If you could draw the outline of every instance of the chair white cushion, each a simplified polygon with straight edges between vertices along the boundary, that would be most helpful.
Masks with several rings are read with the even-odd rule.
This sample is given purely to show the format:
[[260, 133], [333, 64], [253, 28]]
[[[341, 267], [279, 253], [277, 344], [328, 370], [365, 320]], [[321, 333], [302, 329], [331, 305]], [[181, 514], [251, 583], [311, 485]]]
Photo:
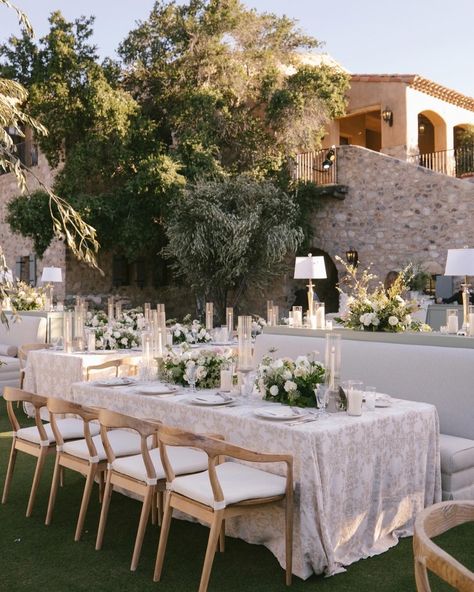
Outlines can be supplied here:
[[[136, 432], [132, 432], [120, 429], [108, 431], [108, 439], [116, 457], [132, 455], [139, 453], [141, 448], [141, 442], [140, 437]], [[65, 443], [63, 447], [63, 451], [74, 456], [87, 460], [89, 460], [90, 456], [85, 439]], [[97, 435], [92, 438], [97, 451], [97, 455], [99, 462], [107, 458], [100, 435]]]
[[[76, 439], [84, 437], [83, 420], [74, 418], [57, 419], [58, 430], [59, 429], [64, 440]], [[21, 428], [17, 433], [17, 437], [38, 444], [40, 443], [40, 435], [36, 426], [25, 428]], [[48, 440], [50, 444], [55, 442], [55, 438], [50, 423], [45, 423], [44, 427]], [[98, 429], [91, 426], [91, 431]]]
[[474, 500], [474, 485], [469, 486], [464, 488], [452, 491], [448, 491], [442, 490], [442, 501], [451, 500]]
[[[175, 474], [180, 475], [206, 470], [208, 466], [208, 459], [207, 454], [202, 451], [185, 447], [167, 447], [167, 453]], [[116, 471], [138, 480], [147, 482], [147, 475], [142, 455], [138, 455], [117, 459], [112, 463], [112, 468]], [[154, 466], [156, 474], [158, 480], [165, 478], [165, 473], [161, 461], [159, 448], [155, 448], [150, 451], [150, 456]]]
[[[226, 462], [216, 467], [216, 471], [224, 496], [224, 502], [226, 506], [246, 500], [283, 495], [286, 489], [286, 478], [234, 462]], [[171, 490], [209, 506], [214, 507], [214, 498], [210, 482], [208, 471], [197, 474], [179, 477], [175, 478], [170, 485]]]
[[451, 474], [474, 467], [474, 440], [444, 434], [440, 434], [440, 445], [441, 467], [442, 473]]
[[8, 357], [16, 357], [18, 353], [18, 349], [16, 345], [6, 344], [0, 344], [0, 355]]
[[462, 489], [466, 487], [474, 487], [474, 467], [456, 472], [451, 474], [441, 473], [442, 490], [447, 492], [454, 491]]

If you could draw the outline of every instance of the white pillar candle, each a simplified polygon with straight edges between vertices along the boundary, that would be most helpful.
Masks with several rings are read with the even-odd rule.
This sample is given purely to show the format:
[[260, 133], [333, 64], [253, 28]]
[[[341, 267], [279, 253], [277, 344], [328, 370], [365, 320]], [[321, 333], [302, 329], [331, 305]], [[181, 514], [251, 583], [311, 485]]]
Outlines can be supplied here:
[[348, 393], [348, 402], [347, 411], [348, 415], [355, 416], [360, 416], [362, 412], [362, 408], [363, 392], [359, 390], [350, 389]]
[[447, 321], [447, 332], [450, 334], [456, 334], [458, 330], [458, 319], [457, 314], [452, 314], [448, 316]]
[[469, 313], [469, 336], [474, 336], [474, 313]]

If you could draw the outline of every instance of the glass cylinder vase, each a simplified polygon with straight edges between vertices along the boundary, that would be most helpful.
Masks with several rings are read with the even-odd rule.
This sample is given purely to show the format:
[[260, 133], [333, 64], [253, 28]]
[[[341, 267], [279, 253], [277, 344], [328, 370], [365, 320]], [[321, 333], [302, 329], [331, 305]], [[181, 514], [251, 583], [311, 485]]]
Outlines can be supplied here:
[[456, 334], [459, 329], [458, 313], [457, 309], [447, 309], [446, 314], [446, 318], [447, 332], [450, 334]]
[[213, 302], [206, 302], [205, 305], [205, 327], [208, 332], [212, 331], [213, 327], [214, 327], [213, 322], [214, 324], [214, 306]]
[[228, 341], [232, 341], [233, 337], [234, 325], [234, 315], [233, 308], [231, 307], [227, 307], [226, 310], [226, 323], [228, 335]]
[[272, 326], [273, 325], [274, 315], [274, 311], [273, 306], [274, 308], [273, 300], [267, 300], [266, 311], [267, 309], [266, 320], [268, 326]]
[[252, 343], [252, 337], [251, 333], [252, 329], [252, 316], [238, 316], [238, 369], [241, 371], [247, 371], [253, 368]]
[[332, 390], [337, 390], [339, 386], [341, 375], [341, 335], [337, 333], [326, 333], [325, 354], [326, 384]]
[[109, 295], [108, 300], [108, 322], [110, 326], [113, 323], [114, 319], [114, 297]]
[[67, 353], [71, 353], [73, 350], [73, 326], [72, 311], [65, 311], [63, 314], [63, 337], [64, 351]]

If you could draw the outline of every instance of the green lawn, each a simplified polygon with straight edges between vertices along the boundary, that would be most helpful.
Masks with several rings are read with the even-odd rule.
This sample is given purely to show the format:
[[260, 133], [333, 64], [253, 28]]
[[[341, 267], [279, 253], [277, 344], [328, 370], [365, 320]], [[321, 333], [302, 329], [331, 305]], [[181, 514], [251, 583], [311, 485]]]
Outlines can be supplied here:
[[[208, 534], [207, 528], [175, 519], [172, 524], [162, 583], [154, 584], [152, 579], [159, 529], [149, 525], [138, 570], [133, 574], [128, 570], [137, 526], [140, 503], [118, 494], [113, 495], [103, 550], [99, 552], [93, 550], [99, 512], [98, 495], [92, 497], [82, 542], [74, 543], [73, 536], [83, 484], [82, 477], [68, 471], [64, 488], [59, 491], [53, 524], [47, 528], [44, 523], [52, 467], [51, 458], [44, 473], [33, 516], [28, 519], [24, 517], [33, 471], [34, 459], [19, 453], [9, 502], [0, 508], [0, 591], [19, 592], [42, 590], [46, 592], [79, 591], [122, 592], [147, 591], [180, 592], [197, 591]], [[415, 590], [412, 562], [411, 539], [404, 539], [395, 548], [380, 556], [358, 562], [350, 566], [347, 572], [330, 578], [314, 577], [304, 582], [295, 577], [292, 591], [353, 592], [397, 592]], [[225, 554], [216, 554], [209, 592], [276, 592], [285, 590], [284, 573], [271, 553], [262, 546], [249, 545], [229, 537]], [[442, 545], [472, 569], [474, 562], [474, 542], [472, 525], [466, 525], [444, 536]], [[2, 488], [11, 439], [3, 401], [0, 401], [0, 483]], [[446, 585], [434, 582], [433, 591], [451, 590]]]

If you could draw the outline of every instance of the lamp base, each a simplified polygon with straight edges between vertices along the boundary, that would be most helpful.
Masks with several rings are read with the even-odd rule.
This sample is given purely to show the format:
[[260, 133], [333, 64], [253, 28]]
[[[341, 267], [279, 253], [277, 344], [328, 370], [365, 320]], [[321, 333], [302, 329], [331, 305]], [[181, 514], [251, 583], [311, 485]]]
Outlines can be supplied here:
[[471, 286], [467, 281], [467, 275], [465, 278], [465, 282], [461, 285], [463, 289], [462, 294], [463, 316], [463, 320], [462, 331], [466, 332], [466, 335], [469, 331], [469, 311], [470, 297], [470, 293], [469, 289]]

